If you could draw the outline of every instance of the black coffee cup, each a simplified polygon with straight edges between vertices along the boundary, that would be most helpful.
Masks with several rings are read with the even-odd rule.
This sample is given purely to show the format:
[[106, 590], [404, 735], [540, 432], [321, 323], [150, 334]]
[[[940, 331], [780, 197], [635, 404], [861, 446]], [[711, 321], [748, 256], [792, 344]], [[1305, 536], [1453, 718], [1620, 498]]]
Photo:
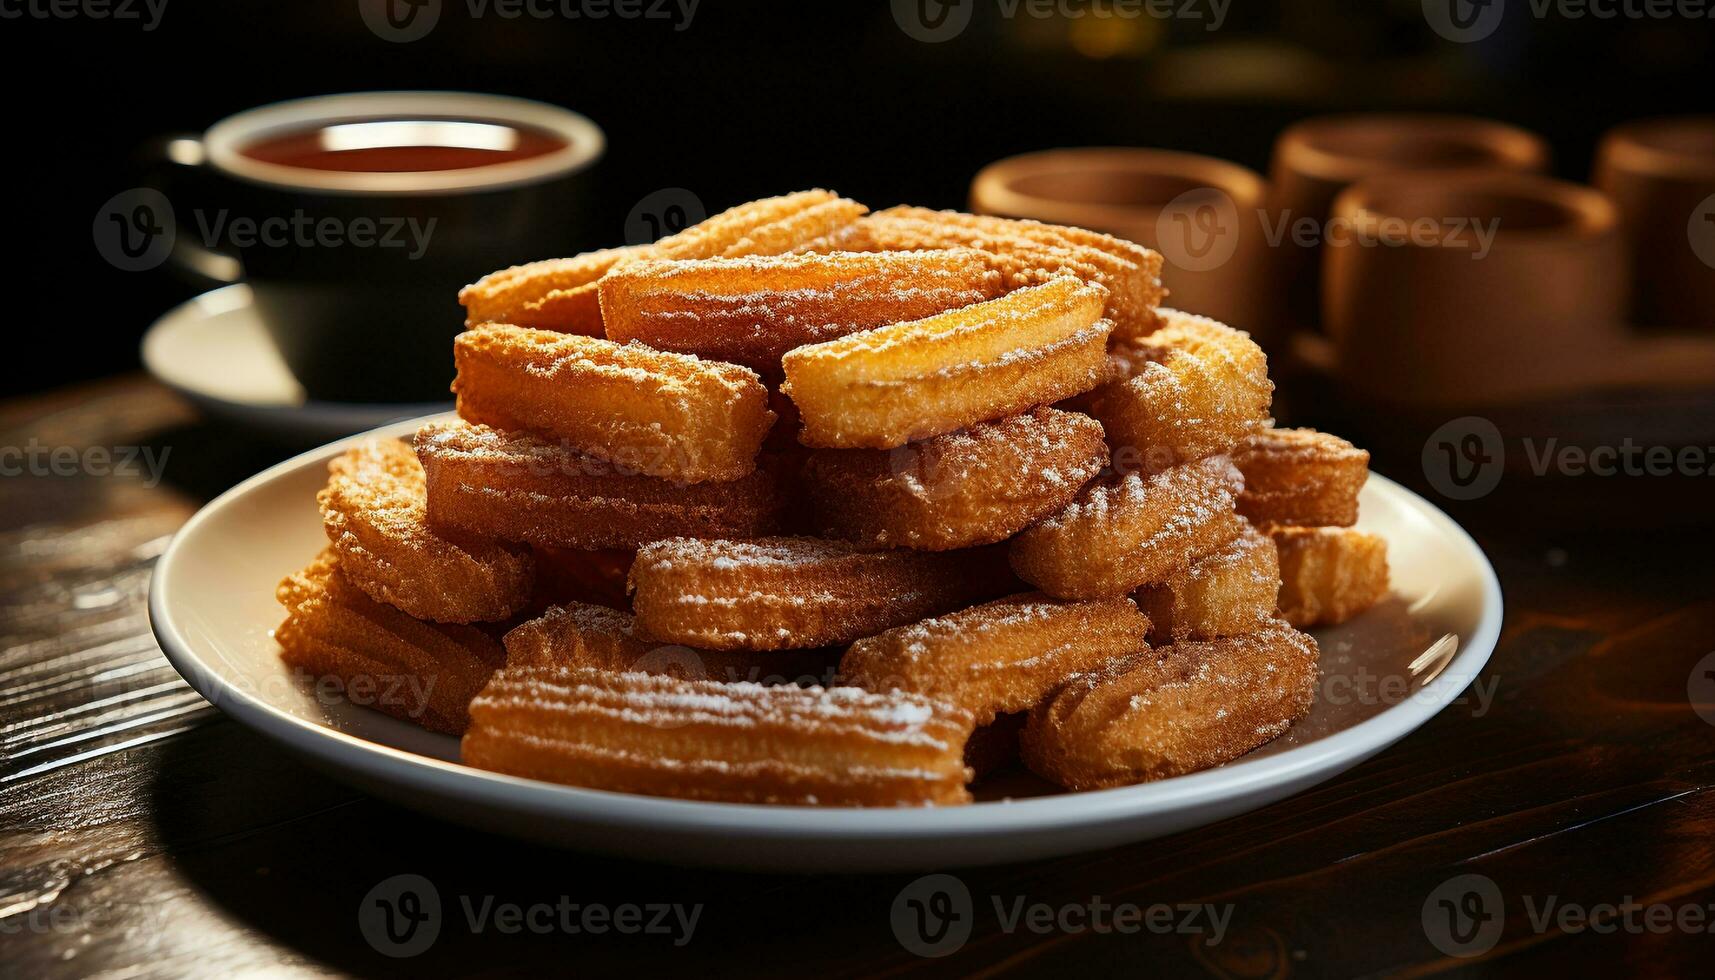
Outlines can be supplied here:
[[422, 402], [446, 398], [452, 373], [451, 338], [463, 327], [457, 289], [491, 271], [520, 262], [566, 254], [583, 239], [577, 224], [593, 193], [590, 170], [605, 151], [603, 131], [586, 117], [555, 106], [510, 97], [450, 92], [372, 92], [307, 98], [251, 109], [215, 123], [202, 137], [162, 140], [161, 154], [193, 179], [171, 179], [172, 259], [180, 266], [214, 281], [242, 276], [252, 289], [256, 313], [311, 399], [346, 402]]

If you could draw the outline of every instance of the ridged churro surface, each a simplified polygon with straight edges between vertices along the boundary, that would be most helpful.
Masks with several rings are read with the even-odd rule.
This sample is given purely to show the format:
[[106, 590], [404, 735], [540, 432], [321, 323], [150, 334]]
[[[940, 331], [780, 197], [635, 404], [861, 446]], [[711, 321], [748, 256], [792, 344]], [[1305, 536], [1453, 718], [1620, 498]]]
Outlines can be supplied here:
[[810, 455], [804, 473], [818, 528], [825, 535], [869, 546], [945, 550], [998, 542], [1063, 509], [1109, 461], [1100, 423], [1082, 414], [1040, 408], [890, 450], [820, 450]]
[[1104, 372], [1110, 322], [1099, 319], [1103, 290], [1068, 276], [1017, 290], [1002, 297], [922, 319], [892, 325], [789, 351], [783, 359], [786, 380], [783, 389], [799, 410], [803, 426], [801, 441], [813, 447], [888, 449], [1070, 397], [1096, 385]]
[[630, 473], [692, 482], [735, 480], [754, 470], [757, 452], [776, 416], [767, 408], [768, 394], [755, 373], [743, 367], [599, 339], [490, 323], [462, 333], [455, 342], [457, 410], [464, 419], [504, 429], [531, 431], [560, 441], [570, 447], [616, 464]]
[[651, 638], [700, 648], [761, 650], [803, 648], [840, 644], [1002, 594], [1017, 582], [1005, 568], [1003, 555], [992, 548], [943, 552], [863, 551], [847, 544], [806, 537], [779, 537], [744, 540], [670, 539], [640, 548], [630, 578], [638, 626]]
[[467, 766], [590, 788], [696, 800], [830, 806], [913, 806], [968, 803], [963, 749], [972, 727], [968, 716], [947, 705], [904, 693], [876, 694], [849, 687], [830, 688], [695, 681], [641, 673], [617, 673], [586, 667], [524, 665], [501, 670], [470, 707], [472, 723], [461, 748]]
[[370, 439], [334, 459], [329, 466], [330, 480], [316, 498], [326, 532], [346, 578], [378, 601], [386, 602], [415, 617], [443, 622], [465, 623], [506, 619], [529, 603], [533, 583], [533, 564], [528, 549], [496, 543], [496, 536], [446, 535], [432, 528], [426, 519], [426, 476], [408, 445], [396, 439]]
[[1057, 600], [1039, 593], [1023, 593], [898, 628], [854, 642], [840, 662], [844, 682], [875, 691], [907, 690], [949, 701], [972, 713], [979, 724], [988, 724], [998, 713], [1024, 712], [1077, 673], [1099, 669], [1113, 659], [1146, 648], [1150, 622], [1128, 598], [1082, 602]]
[[460, 421], [432, 422], [419, 431], [414, 444], [427, 478], [427, 519], [432, 526], [504, 541], [527, 542], [536, 546], [584, 549], [633, 548], [666, 537], [717, 537], [761, 535], [775, 530], [784, 504], [775, 468], [764, 466], [734, 481], [685, 484], [662, 478], [625, 473], [616, 465], [543, 438]]
[[1310, 710], [1319, 674], [1317, 645], [1312, 638], [1275, 619], [1253, 633], [1203, 642], [1182, 642], [1145, 651], [1097, 672], [1078, 677], [1031, 713], [1021, 737], [1021, 756], [1033, 771], [1070, 789], [1093, 789], [1132, 784], [1193, 772], [1225, 763], [1278, 736]]
[[456, 734], [466, 729], [468, 704], [506, 657], [500, 643], [483, 631], [468, 625], [434, 623], [418, 620], [385, 603], [376, 602], [341, 575], [338, 558], [331, 550], [280, 583], [275, 595], [288, 614], [274, 633], [284, 662], [311, 678], [320, 692], [329, 686], [344, 693], [348, 701], [398, 717], [434, 731]]
[[1098, 598], [1125, 595], [1141, 586], [1163, 582], [1173, 571], [1227, 543], [1240, 532], [1241, 523], [1232, 510], [1242, 479], [1226, 457], [1214, 457], [1194, 463], [1184, 464], [1150, 476], [1130, 472], [1094, 482], [1060, 513], [1020, 534], [1009, 543], [1011, 564], [1020, 577], [1050, 594], [1067, 598]]

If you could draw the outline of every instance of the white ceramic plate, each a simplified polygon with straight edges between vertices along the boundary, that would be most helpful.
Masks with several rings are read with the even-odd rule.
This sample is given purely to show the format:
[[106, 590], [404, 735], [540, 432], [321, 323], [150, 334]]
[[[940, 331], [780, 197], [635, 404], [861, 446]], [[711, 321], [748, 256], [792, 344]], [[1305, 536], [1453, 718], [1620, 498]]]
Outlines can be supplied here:
[[[270, 632], [283, 616], [272, 595], [277, 581], [318, 554], [325, 541], [313, 498], [325, 478], [325, 461], [355, 440], [345, 440], [286, 461], [242, 483], [206, 506], [181, 530], [156, 567], [150, 599], [152, 626], [169, 659], [197, 690], [232, 717], [369, 791], [437, 815], [548, 843], [648, 859], [756, 869], [841, 870], [927, 869], [1025, 860], [1116, 846], [1200, 826], [1271, 803], [1344, 771], [1417, 728], [1460, 695], [1490, 656], [1501, 624], [1501, 596], [1492, 568], [1472, 540], [1444, 514], [1392, 481], [1372, 475], [1363, 493], [1361, 527], [1387, 538], [1396, 595], [1353, 622], [1319, 633], [1325, 678], [1313, 713], [1286, 736], [1231, 764], [1201, 773], [1134, 787], [1082, 793], [1052, 793], [1023, 775], [978, 789], [979, 802], [967, 807], [913, 810], [776, 807], [678, 801], [566, 787], [466, 768], [457, 763], [458, 741], [340, 701], [320, 698], [283, 668]], [[380, 430], [396, 436], [415, 431], [414, 421]]]
[[287, 366], [254, 311], [250, 286], [240, 283], [203, 293], [166, 313], [147, 330], [140, 349], [143, 362], [150, 374], [193, 402], [209, 416], [242, 428], [264, 433], [299, 448], [448, 408], [450, 402], [421, 404], [343, 403], [310, 400]]

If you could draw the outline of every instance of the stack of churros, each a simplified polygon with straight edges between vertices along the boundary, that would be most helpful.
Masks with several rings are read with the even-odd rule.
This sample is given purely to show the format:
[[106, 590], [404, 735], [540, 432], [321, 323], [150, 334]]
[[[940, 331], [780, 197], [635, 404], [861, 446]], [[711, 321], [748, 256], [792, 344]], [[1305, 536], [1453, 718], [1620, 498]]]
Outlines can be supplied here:
[[1136, 244], [1081, 229], [908, 207], [875, 211], [828, 191], [812, 190], [744, 204], [659, 241], [505, 268], [462, 290], [468, 330], [455, 340], [457, 419], [430, 421], [408, 442], [365, 439], [336, 459], [318, 500], [330, 546], [279, 587], [289, 617], [275, 633], [288, 664], [350, 692], [401, 691], [367, 703], [433, 730], [461, 734], [468, 765], [600, 790], [724, 802], [848, 806], [966, 804], [978, 774], [1020, 765], [1071, 791], [1123, 785], [1220, 766], [1286, 731], [1312, 707], [1318, 646], [1301, 628], [1343, 622], [1387, 592], [1385, 544], [1353, 528], [1369, 456], [1333, 435], [1273, 428], [1266, 356], [1244, 331], [1162, 306], [1161, 256]]

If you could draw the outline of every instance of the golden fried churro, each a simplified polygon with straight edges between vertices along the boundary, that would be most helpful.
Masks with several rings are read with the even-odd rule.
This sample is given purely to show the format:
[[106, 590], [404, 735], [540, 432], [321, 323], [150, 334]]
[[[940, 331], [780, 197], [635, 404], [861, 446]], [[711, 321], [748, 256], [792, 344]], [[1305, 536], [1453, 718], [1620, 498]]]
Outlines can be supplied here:
[[647, 247], [631, 246], [584, 253], [574, 257], [542, 260], [497, 271], [460, 290], [459, 301], [465, 308], [467, 328], [490, 322], [503, 322], [525, 327], [602, 337], [604, 329], [596, 283], [614, 266], [647, 253]]
[[1063, 273], [1106, 286], [1105, 316], [1113, 321], [1118, 336], [1140, 336], [1153, 327], [1152, 311], [1164, 295], [1159, 279], [1164, 261], [1158, 253], [1123, 239], [1073, 227], [1044, 224], [1040, 222], [900, 206], [872, 214], [807, 247], [823, 250], [891, 250], [964, 247], [981, 250], [1010, 287], [1036, 284]]
[[803, 537], [775, 537], [745, 541], [669, 539], [640, 548], [630, 578], [638, 626], [652, 639], [709, 649], [775, 650], [842, 644], [1003, 593], [1016, 584], [995, 551], [986, 548], [951, 552], [861, 551], [847, 544]]
[[427, 477], [427, 516], [430, 526], [498, 540], [527, 542], [538, 546], [584, 549], [631, 548], [666, 537], [721, 537], [762, 535], [776, 530], [783, 501], [774, 467], [764, 466], [735, 481], [682, 484], [661, 478], [625, 474], [615, 465], [529, 434], [505, 432], [461, 421], [430, 422], [416, 434], [416, 451]]
[[1100, 423], [1080, 414], [1040, 407], [1032, 412], [1008, 417], [891, 450], [820, 450], [810, 455], [804, 473], [818, 528], [826, 535], [869, 546], [945, 550], [998, 542], [1063, 509], [1109, 461]]
[[1226, 545], [1172, 573], [1160, 584], [1142, 587], [1134, 596], [1140, 609], [1152, 619], [1152, 639], [1158, 643], [1250, 633], [1274, 615], [1280, 582], [1280, 571], [1274, 541], [1246, 523], [1239, 535]]
[[607, 336], [616, 341], [639, 340], [652, 347], [750, 366], [767, 378], [779, 377], [781, 356], [792, 349], [986, 300], [1000, 294], [999, 279], [974, 250], [955, 249], [916, 252], [803, 254], [676, 261], [635, 261], [609, 274], [599, 286]]
[[471, 706], [472, 725], [462, 744], [464, 763], [478, 768], [597, 789], [699, 800], [833, 806], [905, 806], [968, 803], [967, 771], [961, 754], [972, 724], [961, 711], [921, 697], [902, 693], [876, 694], [857, 689], [733, 684], [567, 666], [517, 666], [501, 670]]
[[1281, 578], [1278, 603], [1282, 616], [1300, 628], [1341, 623], [1371, 607], [1388, 593], [1389, 580], [1385, 541], [1377, 536], [1345, 528], [1276, 527], [1268, 529], [1278, 548]]
[[844, 682], [873, 691], [900, 689], [949, 701], [970, 712], [979, 725], [991, 722], [997, 714], [1028, 710], [1073, 675], [1097, 669], [1109, 661], [1147, 647], [1150, 622], [1128, 598], [1080, 602], [1053, 599], [1040, 593], [1023, 593], [891, 630], [852, 643], [839, 666]]
[[563, 441], [567, 446], [614, 463], [636, 474], [694, 482], [739, 479], [754, 470], [757, 452], [775, 417], [767, 408], [768, 392], [750, 369], [606, 340], [491, 323], [460, 334], [455, 343], [457, 408], [464, 419], [505, 429], [523, 429]]
[[1358, 517], [1358, 496], [1367, 478], [1369, 453], [1338, 437], [1313, 430], [1262, 428], [1253, 433], [1233, 455], [1234, 464], [1245, 474], [1246, 486], [1238, 501], [1238, 511], [1252, 521], [1265, 524], [1316, 526], [1351, 526]]
[[816, 189], [741, 204], [649, 246], [651, 257], [666, 259], [697, 259], [781, 254], [798, 249], [808, 242], [830, 236], [862, 216], [868, 208], [826, 190]]
[[1313, 639], [1274, 619], [1254, 633], [1204, 642], [1182, 642], [1139, 653], [1104, 670], [1077, 678], [1032, 711], [1021, 737], [1021, 755], [1033, 772], [1070, 789], [1094, 789], [1138, 783], [1193, 772], [1225, 763], [1278, 736], [1309, 711], [1318, 679], [1318, 649]]
[[1060, 513], [1021, 533], [1010, 542], [1010, 561], [1020, 577], [1051, 595], [1067, 598], [1100, 598], [1124, 595], [1141, 586], [1164, 581], [1174, 570], [1230, 541], [1241, 529], [1232, 507], [1243, 480], [1226, 457], [1214, 457], [1147, 476], [1132, 472], [1094, 482]]
[[473, 626], [424, 622], [371, 598], [341, 575], [338, 559], [330, 548], [302, 571], [282, 580], [275, 595], [289, 614], [274, 634], [286, 664], [316, 679], [317, 685], [336, 684], [351, 703], [373, 708], [438, 732], [457, 734], [468, 724], [467, 705], [506, 658], [499, 642]]
[[408, 445], [396, 439], [370, 439], [329, 462], [330, 482], [316, 495], [325, 530], [346, 578], [378, 601], [386, 602], [415, 617], [441, 622], [464, 623], [504, 619], [527, 606], [532, 590], [533, 563], [527, 549], [496, 543], [492, 537], [457, 535], [449, 537], [431, 528], [426, 519], [426, 485], [424, 472]]
[[634, 671], [678, 677], [682, 679], [761, 683], [822, 683], [832, 679], [831, 656], [820, 649], [758, 652], [697, 650], [683, 645], [655, 643], [637, 634], [632, 614], [600, 605], [572, 602], [548, 608], [542, 615], [515, 627], [504, 635], [508, 667], [529, 664], [591, 667], [612, 672]]
[[1268, 377], [1266, 356], [1247, 334], [1206, 318], [1169, 310], [1161, 310], [1166, 325], [1145, 339], [1123, 343], [1119, 348], [1136, 374], [1104, 384], [1076, 404], [1101, 421], [1116, 452], [1123, 447], [1142, 456], [1146, 469], [1153, 470], [1233, 450], [1268, 418], [1273, 386]]
[[1059, 400], [1092, 388], [1105, 370], [1105, 342], [1112, 324], [1099, 318], [1102, 289], [1063, 276], [996, 299], [914, 321], [900, 323], [793, 350], [783, 358], [786, 380], [783, 389], [802, 413], [802, 442], [815, 447], [888, 449]]

